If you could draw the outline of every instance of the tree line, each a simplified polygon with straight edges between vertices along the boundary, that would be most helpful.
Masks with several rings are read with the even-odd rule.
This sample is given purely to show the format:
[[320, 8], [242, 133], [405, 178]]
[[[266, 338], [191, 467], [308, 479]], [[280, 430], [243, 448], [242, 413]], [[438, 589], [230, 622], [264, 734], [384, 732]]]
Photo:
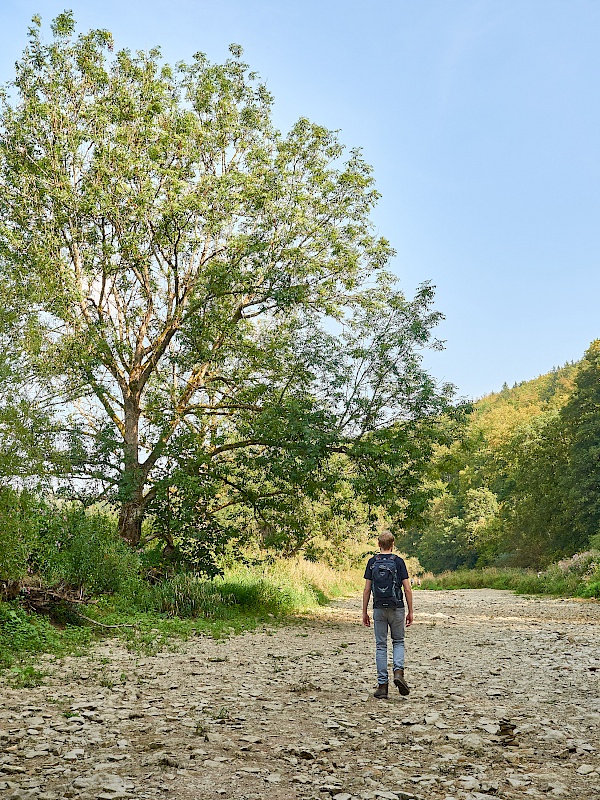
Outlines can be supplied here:
[[435, 572], [463, 567], [512, 566], [541, 568], [552, 562], [600, 545], [600, 341], [593, 341], [581, 362], [566, 365], [547, 374], [483, 398], [475, 403], [468, 422], [450, 446], [438, 447], [428, 479], [435, 496], [427, 508], [425, 524], [412, 526], [402, 532], [402, 547], [418, 556], [424, 567]]

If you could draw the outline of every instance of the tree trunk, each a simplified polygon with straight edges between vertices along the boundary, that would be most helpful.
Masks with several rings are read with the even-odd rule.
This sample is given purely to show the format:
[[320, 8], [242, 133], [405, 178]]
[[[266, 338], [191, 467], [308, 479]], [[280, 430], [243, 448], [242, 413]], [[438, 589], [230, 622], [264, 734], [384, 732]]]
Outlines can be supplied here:
[[141, 537], [142, 522], [144, 514], [144, 505], [141, 498], [135, 498], [122, 503], [119, 513], [118, 528], [120, 536], [134, 548], [139, 544]]
[[141, 530], [145, 507], [143, 492], [146, 476], [140, 466], [139, 457], [139, 435], [140, 401], [139, 392], [131, 391], [124, 398], [124, 460], [119, 493], [120, 505], [118, 528], [120, 536], [134, 548], [139, 544], [141, 537]]

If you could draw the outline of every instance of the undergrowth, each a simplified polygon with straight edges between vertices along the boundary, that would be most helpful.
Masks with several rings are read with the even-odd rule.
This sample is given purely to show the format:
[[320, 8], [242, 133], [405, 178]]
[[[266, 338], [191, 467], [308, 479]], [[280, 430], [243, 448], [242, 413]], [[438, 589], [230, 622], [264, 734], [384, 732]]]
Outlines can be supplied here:
[[555, 563], [542, 572], [517, 568], [489, 568], [450, 571], [435, 575], [426, 575], [421, 581], [421, 589], [467, 589], [486, 588], [511, 590], [521, 594], [535, 594], [565, 597], [600, 598], [600, 551], [593, 550], [583, 553], [579, 553], [568, 559]]
[[340, 572], [326, 566], [299, 559], [275, 562], [265, 567], [228, 569], [222, 577], [208, 579], [189, 573], [180, 573], [151, 586], [135, 574], [121, 584], [118, 592], [99, 596], [81, 612], [94, 621], [81, 620], [76, 624], [53, 625], [46, 617], [27, 613], [18, 607], [18, 603], [0, 603], [0, 668], [5, 669], [8, 682], [16, 686], [38, 685], [44, 678], [44, 672], [36, 668], [35, 658], [45, 653], [60, 656], [85, 652], [93, 642], [110, 636], [122, 639], [130, 649], [151, 654], [173, 645], [175, 640], [202, 634], [220, 638], [254, 629], [266, 623], [272, 625], [295, 614], [307, 611], [359, 588], [361, 574], [357, 571]]

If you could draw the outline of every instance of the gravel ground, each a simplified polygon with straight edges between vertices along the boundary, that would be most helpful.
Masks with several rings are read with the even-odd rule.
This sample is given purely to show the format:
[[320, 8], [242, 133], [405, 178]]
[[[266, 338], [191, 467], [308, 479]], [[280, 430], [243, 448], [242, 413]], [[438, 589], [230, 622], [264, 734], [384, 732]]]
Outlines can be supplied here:
[[15, 690], [0, 684], [0, 796], [10, 798], [105, 800], [168, 797], [184, 800], [224, 797], [239, 800], [313, 798], [343, 800], [430, 798], [470, 800], [531, 797], [600, 798], [600, 603], [524, 598], [493, 590], [415, 592], [416, 622], [407, 634], [407, 677], [412, 693], [402, 699], [394, 688], [387, 701], [376, 701], [373, 632], [360, 626], [360, 597], [341, 601], [291, 624], [218, 641], [203, 637], [176, 644], [176, 651], [147, 656], [131, 653], [115, 640], [95, 648], [88, 656], [43, 662], [51, 675], [40, 688]]

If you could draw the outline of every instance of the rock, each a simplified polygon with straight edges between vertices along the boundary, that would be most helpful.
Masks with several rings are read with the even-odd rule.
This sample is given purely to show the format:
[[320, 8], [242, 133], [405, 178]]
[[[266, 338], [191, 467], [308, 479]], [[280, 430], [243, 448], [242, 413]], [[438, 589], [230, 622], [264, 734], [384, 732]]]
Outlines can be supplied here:
[[83, 756], [85, 751], [80, 748], [76, 748], [69, 751], [62, 756], [64, 760], [75, 761], [79, 759], [79, 757]]
[[497, 724], [493, 723], [487, 723], [485, 724], [480, 724], [479, 727], [483, 730], [492, 735], [496, 735], [499, 729]]
[[481, 787], [480, 785], [481, 790], [485, 793], [491, 793], [496, 794], [499, 788], [499, 782], [494, 780], [486, 780], [481, 782]]
[[596, 772], [596, 767], [590, 764], [583, 764], [576, 770], [578, 774], [583, 775], [589, 775]]
[[471, 776], [461, 776], [457, 778], [457, 782], [460, 783], [462, 789], [469, 791], [472, 790], [476, 790], [480, 788], [480, 783], [475, 777]]
[[319, 780], [319, 791], [326, 793], [332, 794], [339, 793], [340, 788], [341, 788], [339, 784], [325, 783], [321, 783]]
[[342, 792], [334, 795], [333, 796], [333, 800], [352, 800], [352, 796], [351, 795], [347, 793]]
[[115, 791], [113, 792], [121, 791], [127, 788], [125, 782], [121, 776], [117, 774], [103, 774], [99, 780], [98, 783], [101, 788], [107, 791]]
[[126, 800], [131, 795], [125, 790], [121, 790], [114, 792], [102, 792], [96, 795], [97, 800]]
[[529, 780], [522, 780], [508, 776], [507, 781], [510, 786], [514, 788], [519, 788], [530, 784], [532, 782]]
[[471, 750], [482, 750], [484, 746], [484, 742], [481, 737], [474, 733], [466, 734], [462, 739], [462, 744], [467, 748]]
[[90, 787], [93, 783], [93, 779], [89, 777], [79, 776], [72, 782], [72, 786], [77, 789], [86, 789]]

